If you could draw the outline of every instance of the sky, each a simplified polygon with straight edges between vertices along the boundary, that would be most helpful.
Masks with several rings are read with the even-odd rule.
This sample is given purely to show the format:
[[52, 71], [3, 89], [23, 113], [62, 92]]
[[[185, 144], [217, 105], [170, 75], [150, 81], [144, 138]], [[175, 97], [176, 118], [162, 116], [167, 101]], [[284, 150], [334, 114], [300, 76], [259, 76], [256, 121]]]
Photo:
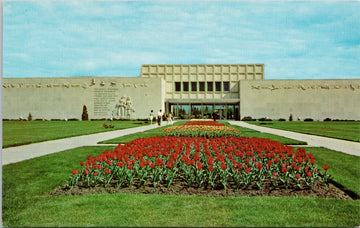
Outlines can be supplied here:
[[142, 64], [253, 64], [258, 63], [265, 64], [265, 79], [331, 79], [360, 78], [360, 1], [195, 1], [45, 1], [5, 1], [3, 5], [3, 77], [11, 78], [38, 77], [105, 76], [139, 77]]

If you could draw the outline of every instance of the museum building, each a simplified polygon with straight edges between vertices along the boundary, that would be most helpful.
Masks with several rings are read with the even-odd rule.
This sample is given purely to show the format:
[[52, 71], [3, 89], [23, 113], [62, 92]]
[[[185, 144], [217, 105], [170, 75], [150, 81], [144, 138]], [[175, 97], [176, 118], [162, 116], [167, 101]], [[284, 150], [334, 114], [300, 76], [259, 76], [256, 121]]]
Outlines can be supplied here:
[[221, 119], [232, 119], [239, 120], [246, 116], [254, 118], [288, 119], [291, 114], [295, 120], [309, 118], [320, 120], [327, 118], [335, 119], [360, 120], [360, 79], [284, 80], [265, 80], [264, 75], [264, 64], [193, 64], [189, 65], [142, 65], [139, 77], [73, 77], [51, 78], [3, 78], [3, 119], [11, 119], [26, 118], [30, 112], [34, 119], [81, 119], [82, 109], [86, 105], [90, 119], [145, 119], [149, 118], [150, 110], [156, 113], [161, 109], [181, 119], [197, 119], [210, 118], [215, 110]]

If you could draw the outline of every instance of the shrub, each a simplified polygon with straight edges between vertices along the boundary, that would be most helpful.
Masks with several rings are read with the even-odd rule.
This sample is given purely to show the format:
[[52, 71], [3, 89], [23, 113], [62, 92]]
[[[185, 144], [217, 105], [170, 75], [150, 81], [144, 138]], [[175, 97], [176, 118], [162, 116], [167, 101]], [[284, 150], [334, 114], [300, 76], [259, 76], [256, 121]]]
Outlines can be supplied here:
[[279, 118], [281, 119], [278, 119], [278, 121], [285, 121], [287, 120], [283, 118]]
[[315, 121], [311, 118], [305, 118], [304, 121]]
[[293, 121], [293, 117], [292, 114], [290, 114], [289, 119], [289, 121]]
[[332, 121], [332, 119], [331, 118], [327, 118], [322, 121]]
[[242, 120], [243, 121], [252, 121], [253, 120], [251, 116], [245, 116], [247, 117], [243, 117]]
[[27, 117], [28, 121], [30, 121], [32, 120], [32, 116], [30, 112], [29, 111], [28, 119]]
[[82, 120], [88, 120], [88, 113], [86, 105], [83, 105]]
[[264, 118], [260, 118], [259, 121], [271, 121], [273, 120], [267, 117], [262, 117]]
[[103, 127], [107, 129], [108, 128], [114, 128], [114, 125], [104, 123], [103, 126]]

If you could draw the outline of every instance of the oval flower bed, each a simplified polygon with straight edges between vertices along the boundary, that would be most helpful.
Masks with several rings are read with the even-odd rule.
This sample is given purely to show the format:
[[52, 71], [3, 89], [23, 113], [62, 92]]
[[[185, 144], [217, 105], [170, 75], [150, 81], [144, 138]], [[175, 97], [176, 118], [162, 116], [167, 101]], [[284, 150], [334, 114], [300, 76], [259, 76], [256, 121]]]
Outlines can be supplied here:
[[314, 167], [315, 159], [313, 155], [300, 148], [294, 151], [293, 147], [284, 145], [278, 142], [267, 139], [259, 138], [235, 137], [227, 136], [211, 138], [201, 137], [181, 137], [167, 136], [159, 137], [137, 139], [124, 145], [119, 145], [112, 151], [106, 151], [95, 157], [88, 156], [86, 161], [80, 163], [81, 167], [74, 170], [68, 181], [68, 186], [73, 187], [81, 181], [86, 186], [102, 185], [107, 188], [110, 183], [115, 184], [118, 188], [132, 185], [135, 179], [142, 184], [150, 180], [155, 188], [160, 182], [169, 187], [175, 179], [180, 179], [186, 182], [187, 186], [198, 188], [205, 185], [213, 188], [219, 185], [226, 189], [230, 181], [234, 182], [237, 188], [249, 187], [253, 182], [260, 190], [264, 181], [269, 181], [273, 187], [280, 184], [286, 188], [290, 186], [300, 189], [304, 186], [311, 186], [316, 179], [327, 185], [329, 177], [326, 173], [328, 166], [323, 165], [324, 173]]
[[232, 127], [228, 127], [222, 124], [220, 124], [216, 121], [189, 121], [184, 124], [176, 126], [169, 127], [164, 129], [162, 133], [163, 136], [172, 136], [195, 137], [220, 137], [229, 135], [232, 136], [241, 136], [241, 132], [239, 130]]

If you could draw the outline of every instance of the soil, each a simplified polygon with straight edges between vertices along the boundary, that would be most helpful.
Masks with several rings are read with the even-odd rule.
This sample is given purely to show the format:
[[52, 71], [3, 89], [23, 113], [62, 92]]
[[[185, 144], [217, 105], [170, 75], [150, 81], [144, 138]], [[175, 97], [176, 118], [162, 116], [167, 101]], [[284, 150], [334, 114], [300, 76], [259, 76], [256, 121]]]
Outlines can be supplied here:
[[181, 179], [175, 179], [168, 188], [164, 182], [162, 182], [155, 187], [150, 179], [141, 186], [139, 180], [135, 179], [131, 187], [124, 184], [119, 188], [116, 187], [116, 181], [113, 182], [106, 188], [100, 185], [88, 187], [81, 183], [71, 189], [66, 185], [60, 186], [49, 194], [52, 196], [75, 195], [100, 194], [129, 193], [132, 194], [155, 194], [178, 195], [188, 195], [208, 197], [229, 197], [252, 196], [270, 196], [274, 197], [297, 196], [302, 196], [326, 198], [353, 199], [352, 197], [341, 189], [330, 183], [328, 187], [319, 181], [315, 180], [311, 189], [303, 184], [299, 190], [293, 183], [286, 189], [284, 185], [280, 183], [275, 188], [269, 181], [265, 180], [260, 190], [256, 184], [250, 185], [247, 189], [243, 186], [237, 189], [234, 182], [229, 181], [226, 189], [218, 182], [213, 189], [209, 186], [193, 187], [189, 187], [185, 181]]

